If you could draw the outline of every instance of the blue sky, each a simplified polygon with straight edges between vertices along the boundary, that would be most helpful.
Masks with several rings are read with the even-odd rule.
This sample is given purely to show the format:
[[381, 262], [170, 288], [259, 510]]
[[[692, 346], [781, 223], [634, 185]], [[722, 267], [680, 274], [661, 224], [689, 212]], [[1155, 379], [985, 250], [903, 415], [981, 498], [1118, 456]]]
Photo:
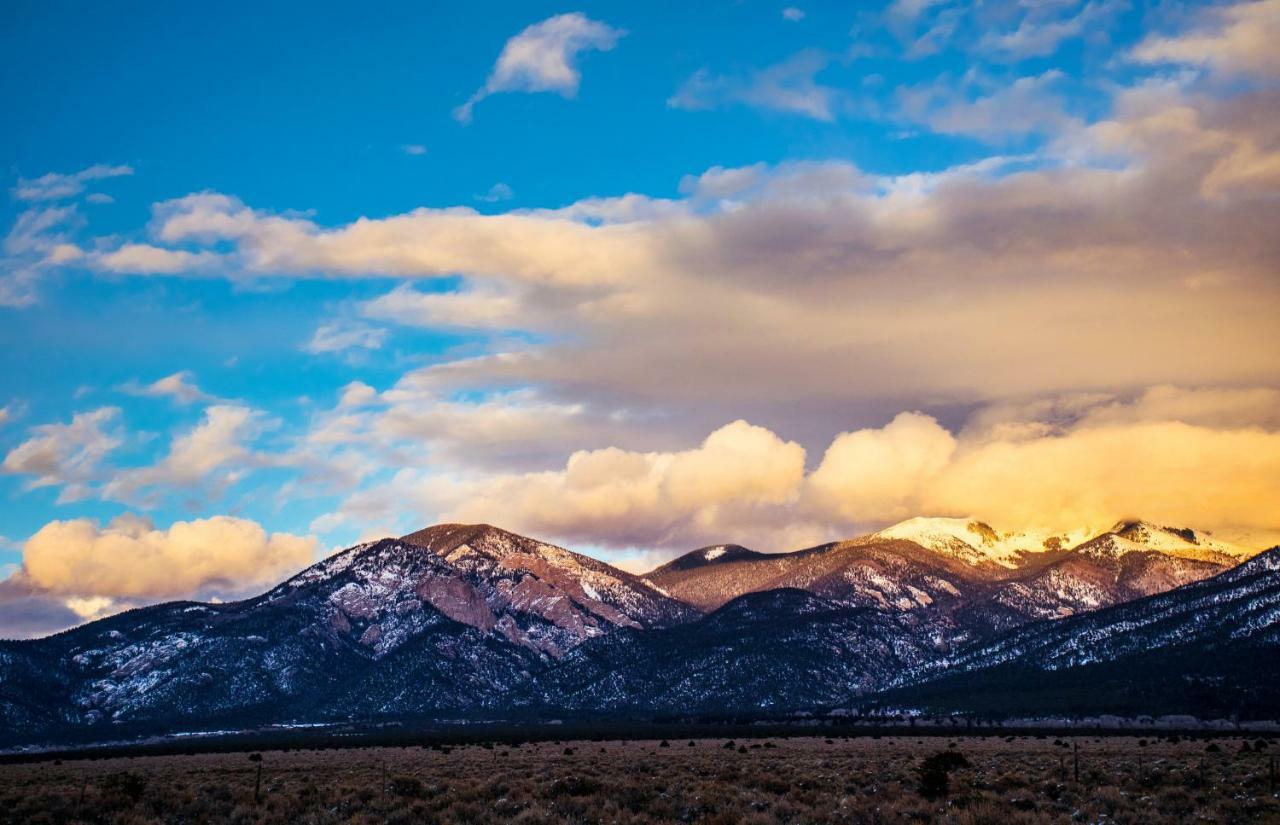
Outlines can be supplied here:
[[[127, 4], [8, 3], [0, 14], [0, 152], [8, 178], [0, 225], [8, 235], [1, 268], [0, 567], [28, 597], [99, 599], [98, 607], [160, 596], [237, 594], [301, 558], [215, 572], [165, 593], [58, 584], [36, 575], [29, 540], [49, 524], [80, 519], [138, 542], [142, 527], [109, 525], [119, 516], [147, 518], [159, 564], [192, 559], [171, 547], [173, 523], [224, 516], [308, 540], [313, 553], [444, 517], [485, 517], [637, 566], [705, 540], [753, 541], [780, 550], [928, 511], [956, 514], [985, 505], [954, 492], [975, 487], [941, 469], [990, 445], [994, 424], [1061, 439], [1097, 435], [1100, 420], [1199, 427], [1210, 441], [1240, 427], [1272, 437], [1276, 249], [1259, 220], [1276, 198], [1275, 63], [1261, 46], [1277, 28], [1275, 0], [1231, 5], [1058, 0], [1036, 4], [899, 0], [890, 4], [770, 3], [415, 3]], [[1134, 510], [1181, 513], [1177, 490], [1135, 498], [1138, 481], [1097, 462], [1077, 471], [1097, 493], [1084, 498], [1049, 489], [994, 510], [1010, 522], [1073, 526]], [[1263, 541], [1280, 527], [1248, 507], [1203, 506], [1197, 525]], [[59, 569], [135, 558], [96, 534]], [[614, 486], [595, 488], [582, 467], [596, 467]], [[985, 469], [978, 477], [997, 492], [1008, 478]], [[1021, 436], [1006, 449], [1051, 449]], [[466, 119], [458, 109], [486, 87]]]

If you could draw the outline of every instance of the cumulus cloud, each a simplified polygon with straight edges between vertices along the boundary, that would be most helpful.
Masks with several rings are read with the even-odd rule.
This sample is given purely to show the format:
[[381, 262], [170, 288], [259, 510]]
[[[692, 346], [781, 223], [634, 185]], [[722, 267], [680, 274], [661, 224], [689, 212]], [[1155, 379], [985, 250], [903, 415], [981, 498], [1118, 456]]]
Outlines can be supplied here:
[[688, 78], [667, 102], [673, 109], [704, 110], [740, 105], [827, 121], [834, 120], [845, 97], [837, 88], [820, 84], [815, 78], [827, 65], [828, 57], [820, 52], [808, 49], [778, 64], [743, 75], [714, 75], [704, 68]]
[[1183, 33], [1165, 36], [1149, 36], [1133, 50], [1134, 59], [1144, 63], [1171, 63], [1201, 66], [1227, 74], [1254, 75], [1268, 77], [1280, 76], [1280, 49], [1275, 48], [1280, 35], [1280, 0], [1258, 0], [1208, 8], [1203, 11], [1199, 25]]
[[584, 51], [610, 51], [625, 32], [575, 12], [554, 16], [526, 28], [506, 43], [484, 86], [453, 112], [455, 119], [463, 123], [470, 123], [475, 105], [490, 95], [503, 92], [556, 92], [569, 99], [576, 96], [582, 78], [576, 62], [578, 57]]
[[377, 398], [377, 390], [361, 381], [352, 381], [343, 388], [339, 402], [339, 408], [361, 407], [374, 402]]
[[444, 518], [520, 525], [519, 529], [591, 542], [622, 545], [661, 543], [675, 536], [722, 528], [751, 509], [783, 504], [794, 495], [804, 472], [805, 449], [764, 429], [739, 420], [714, 431], [696, 449], [667, 453], [641, 453], [612, 448], [575, 452], [561, 471], [496, 476], [456, 486], [426, 480], [420, 492], [437, 501], [452, 502]]
[[[241, 594], [275, 583], [312, 562], [319, 548], [315, 539], [282, 533], [269, 534], [254, 521], [226, 516], [175, 522], [167, 529], [157, 529], [148, 519], [123, 515], [103, 526], [90, 519], [48, 522], [24, 544], [20, 576], [35, 592], [77, 597], [131, 600], [182, 597], [213, 594]], [[77, 606], [83, 609], [93, 605], [81, 601]]]
[[[1058, 399], [980, 410], [971, 425], [952, 431], [924, 412], [902, 412], [886, 424], [837, 434], [812, 470], [805, 472], [805, 449], [769, 430], [739, 421], [715, 431], [698, 448], [672, 452], [638, 452], [612, 448], [575, 452], [560, 470], [465, 477], [401, 476], [394, 487], [443, 519], [496, 522], [539, 535], [606, 546], [686, 549], [706, 541], [745, 540], [769, 549], [790, 549], [785, 541], [847, 537], [914, 515], [979, 516], [1004, 529], [1103, 530], [1120, 519], [1137, 517], [1204, 530], [1262, 549], [1280, 540], [1280, 522], [1273, 504], [1280, 492], [1280, 429], [1275, 428], [1275, 390], [1227, 390], [1156, 387], [1138, 396]], [[355, 512], [388, 493], [384, 487], [372, 497], [352, 501]], [[993, 428], [994, 421], [1023, 425]]]
[[34, 179], [19, 178], [18, 182], [11, 192], [15, 199], [23, 201], [43, 201], [62, 200], [74, 197], [82, 193], [89, 182], [115, 177], [132, 175], [134, 171], [131, 166], [96, 164], [74, 173], [49, 173]]
[[170, 398], [179, 405], [186, 405], [213, 400], [212, 396], [204, 392], [196, 385], [192, 371], [184, 370], [164, 377], [145, 385], [140, 385], [135, 382], [125, 385], [123, 389], [132, 394], [149, 397]]

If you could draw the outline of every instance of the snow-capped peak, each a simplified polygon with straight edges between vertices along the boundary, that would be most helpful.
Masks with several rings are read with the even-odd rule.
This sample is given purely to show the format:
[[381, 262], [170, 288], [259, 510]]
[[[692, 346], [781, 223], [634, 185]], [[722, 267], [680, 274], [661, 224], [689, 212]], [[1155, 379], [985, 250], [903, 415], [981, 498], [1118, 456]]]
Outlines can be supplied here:
[[985, 522], [974, 518], [915, 517], [872, 534], [872, 539], [894, 539], [911, 541], [934, 552], [955, 558], [970, 564], [993, 563], [1006, 567], [1016, 567], [1027, 555], [1072, 547], [1089, 538], [1092, 533], [1085, 529], [1055, 533], [1047, 530], [1000, 533]]
[[1228, 542], [1214, 539], [1208, 534], [1190, 529], [1158, 525], [1145, 521], [1124, 521], [1113, 526], [1109, 532], [1141, 546], [1145, 549], [1181, 557], [1206, 560], [1227, 561], [1231, 559], [1242, 560], [1252, 557], [1257, 552]]

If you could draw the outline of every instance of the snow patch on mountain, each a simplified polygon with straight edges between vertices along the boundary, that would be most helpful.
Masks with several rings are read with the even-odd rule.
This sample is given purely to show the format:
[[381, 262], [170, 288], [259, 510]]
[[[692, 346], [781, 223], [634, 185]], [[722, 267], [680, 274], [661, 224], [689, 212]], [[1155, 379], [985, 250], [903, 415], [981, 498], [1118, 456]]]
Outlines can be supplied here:
[[936, 553], [957, 559], [973, 566], [992, 563], [1008, 568], [1018, 567], [1029, 555], [1074, 547], [1094, 534], [1088, 529], [1059, 532], [1036, 530], [1017, 532], [999, 532], [988, 524], [975, 518], [915, 517], [881, 530], [871, 535], [872, 539], [891, 539], [911, 541]]

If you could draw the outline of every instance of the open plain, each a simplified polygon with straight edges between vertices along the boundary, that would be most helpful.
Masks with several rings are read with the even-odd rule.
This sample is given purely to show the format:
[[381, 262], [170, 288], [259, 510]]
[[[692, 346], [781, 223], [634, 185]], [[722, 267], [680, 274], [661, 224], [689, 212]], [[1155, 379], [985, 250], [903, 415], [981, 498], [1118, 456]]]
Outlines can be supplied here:
[[1246, 738], [991, 736], [933, 736], [607, 741], [488, 742], [464, 745], [312, 749], [230, 753], [66, 759], [0, 765], [0, 821], [11, 823], [327, 823], [331, 822], [602, 823], [903, 823], [907, 822], [1000, 823], [1084, 822], [1088, 823], [1280, 822], [1280, 801], [1275, 790], [1274, 741]]

